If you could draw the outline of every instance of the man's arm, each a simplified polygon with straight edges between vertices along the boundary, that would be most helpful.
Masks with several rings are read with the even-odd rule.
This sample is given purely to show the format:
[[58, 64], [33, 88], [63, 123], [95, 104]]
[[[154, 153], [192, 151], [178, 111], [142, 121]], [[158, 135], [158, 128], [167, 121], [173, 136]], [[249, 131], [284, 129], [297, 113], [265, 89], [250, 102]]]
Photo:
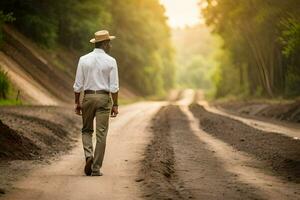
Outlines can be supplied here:
[[113, 102], [113, 106], [111, 111], [111, 115], [112, 117], [116, 117], [118, 113], [118, 97], [119, 85], [118, 70], [116, 61], [114, 61], [112, 71], [111, 69], [110, 76], [110, 91], [112, 96]]
[[75, 113], [79, 115], [81, 115], [81, 110], [80, 97], [80, 93], [76, 92], [74, 92], [75, 96]]
[[118, 106], [118, 92], [114, 93], [111, 93], [113, 101], [113, 106]]
[[75, 102], [76, 106], [78, 104], [80, 104], [80, 93], [76, 92], [74, 92], [75, 96]]
[[111, 112], [111, 117], [116, 117], [118, 113], [118, 92], [114, 93], [111, 93], [112, 98], [113, 100], [113, 104]]
[[80, 96], [80, 91], [82, 90], [83, 86], [83, 78], [82, 67], [82, 63], [80, 59], [77, 68], [75, 82], [73, 86], [75, 95], [75, 113], [79, 115], [81, 115], [81, 111]]

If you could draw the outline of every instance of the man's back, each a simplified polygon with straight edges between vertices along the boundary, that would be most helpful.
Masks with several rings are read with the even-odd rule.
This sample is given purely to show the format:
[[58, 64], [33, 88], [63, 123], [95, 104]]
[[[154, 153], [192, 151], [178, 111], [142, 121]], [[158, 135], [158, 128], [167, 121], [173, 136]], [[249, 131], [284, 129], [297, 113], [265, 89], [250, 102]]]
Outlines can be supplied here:
[[95, 48], [93, 51], [81, 57], [79, 61], [78, 66], [75, 83], [74, 86], [74, 90], [78, 92], [82, 90], [103, 90], [114, 93], [114, 92], [118, 91], [118, 77], [117, 64], [115, 59], [107, 54], [101, 49]]

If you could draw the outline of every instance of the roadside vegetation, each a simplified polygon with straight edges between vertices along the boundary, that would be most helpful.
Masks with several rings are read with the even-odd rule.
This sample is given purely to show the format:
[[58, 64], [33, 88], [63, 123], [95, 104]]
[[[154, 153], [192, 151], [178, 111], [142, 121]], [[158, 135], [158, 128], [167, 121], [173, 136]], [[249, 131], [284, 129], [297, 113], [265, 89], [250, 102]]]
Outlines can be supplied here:
[[174, 35], [173, 40], [178, 53], [176, 61], [177, 65], [177, 82], [179, 87], [199, 88], [206, 91], [206, 96], [210, 99], [238, 100], [239, 99], [276, 99], [281, 102], [284, 99], [294, 99], [300, 96], [300, 18], [299, 16], [300, 8], [298, 0], [266, 0], [262, 1], [256, 0], [245, 1], [225, 0], [203, 0], [200, 5], [202, 14], [207, 24], [199, 25], [182, 29], [177, 29], [173, 31]]
[[18, 105], [22, 103], [18, 98], [19, 97], [14, 97], [14, 95], [15, 91], [10, 82], [9, 78], [7, 74], [8, 73], [1, 69], [1, 65], [0, 67], [0, 106], [3, 105]]
[[[56, 1], [20, 0], [0, 1], [0, 28], [7, 22], [49, 52], [58, 52], [62, 49], [80, 55], [89, 52], [94, 47], [88, 42], [96, 30], [107, 29], [118, 38], [113, 41], [112, 55], [117, 58], [121, 83], [126, 83], [134, 91], [145, 97], [154, 97], [154, 99], [161, 99], [171, 87], [202, 89], [206, 90], [209, 97], [219, 99], [293, 99], [300, 96], [300, 21], [299, 13], [300, 7], [297, 0], [266, 0], [262, 1], [256, 0], [237, 2], [233, 0], [201, 0], [199, 5], [206, 24], [201, 24], [194, 27], [188, 27], [171, 31], [166, 22], [164, 7], [160, 5], [159, 0], [126, 0], [120, 1], [88, 0], [84, 1], [76, 0]], [[59, 59], [51, 59], [60, 69], [65, 69]], [[0, 44], [4, 36], [0, 30]], [[173, 34], [173, 45], [171, 40]], [[75, 56], [70, 60], [75, 60]]]
[[[8, 77], [7, 72], [1, 69], [1, 65], [0, 68], [0, 105], [14, 105], [22, 103], [18, 100], [13, 100], [9, 98], [10, 94], [12, 90], [12, 87]], [[3, 11], [0, 10], [0, 48], [3, 42], [3, 35], [2, 28], [5, 22], [10, 22], [14, 21], [14, 18], [11, 13], [4, 14]]]
[[230, 95], [252, 97], [283, 98], [293, 98], [300, 95], [300, 21], [299, 13], [300, 11], [299, 1], [295, 0], [266, 0], [262, 1], [258, 0], [243, 1], [227, 0], [204, 0], [202, 4], [204, 16], [208, 25], [213, 28], [213, 32], [220, 36], [223, 41], [222, 51], [224, 52], [219, 56], [217, 69], [213, 77], [213, 81], [216, 87], [215, 97], [222, 97]]
[[9, 91], [10, 85], [7, 74], [7, 72], [4, 72], [4, 71], [0, 69], [0, 99], [6, 99]]
[[176, 79], [177, 87], [182, 89], [185, 88], [201, 89], [206, 91], [209, 96], [213, 95], [215, 90], [215, 86], [212, 78], [215, 72], [217, 66], [219, 62], [217, 61], [216, 57], [219, 53], [221, 46], [221, 39], [211, 34], [210, 28], [204, 24], [200, 25], [192, 26], [193, 27], [178, 28], [173, 30], [173, 42], [177, 52], [176, 57]]
[[118, 60], [120, 79], [140, 94], [144, 96], [153, 95], [157, 95], [161, 96], [174, 85], [174, 77], [173, 48], [171, 44], [169, 28], [166, 23], [166, 19], [164, 15], [164, 8], [160, 5], [158, 0], [127, 0], [121, 1], [113, 0], [109, 1], [101, 0], [90, 0], [82, 1], [78, 0], [56, 1], [55, 2], [48, 0], [44, 1], [32, 0], [25, 1], [21, 0], [0, 1], [0, 10], [5, 15], [11, 13], [16, 20], [11, 24], [25, 35], [47, 50], [54, 50], [61, 47], [61, 46], [75, 52], [79, 55], [86, 53], [94, 47], [88, 42], [93, 36], [94, 32], [100, 29], [108, 29], [112, 34], [117, 36], [117, 39], [113, 41], [112, 55]]
[[3, 36], [4, 38], [2, 28], [4, 24], [4, 23], [8, 22], [12, 22], [16, 19], [12, 16], [12, 13], [3, 14], [5, 13], [0, 9], [0, 46], [2, 45], [3, 41]]

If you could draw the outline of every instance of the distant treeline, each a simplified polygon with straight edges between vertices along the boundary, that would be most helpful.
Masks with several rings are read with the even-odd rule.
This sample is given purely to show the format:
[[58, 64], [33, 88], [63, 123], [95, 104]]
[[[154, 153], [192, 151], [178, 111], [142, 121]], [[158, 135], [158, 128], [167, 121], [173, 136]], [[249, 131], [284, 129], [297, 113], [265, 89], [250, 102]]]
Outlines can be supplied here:
[[291, 97], [300, 95], [300, 0], [248, 0], [244, 1], [230, 0], [206, 0], [207, 4], [203, 2], [203, 11], [207, 24], [213, 27], [215, 32], [223, 38], [224, 43], [223, 47], [224, 51], [223, 55], [219, 57], [220, 64], [214, 77], [214, 81], [217, 87], [216, 93], [217, 97], [225, 96], [229, 94], [238, 95], [240, 94], [248, 96], [263, 96], [276, 97], [280, 96]]
[[0, 2], [0, 11], [2, 11], [2, 18], [10, 12], [15, 19], [12, 24], [21, 32], [43, 47], [54, 49], [59, 46], [64, 46], [68, 48], [83, 53], [93, 49], [89, 41], [95, 31], [102, 29], [108, 29], [112, 34], [117, 36], [117, 39], [113, 41], [113, 49], [112, 53], [118, 62], [121, 80], [143, 95], [163, 94], [168, 89], [172, 87], [174, 83], [174, 75], [173, 52], [170, 39], [170, 32], [164, 16], [164, 8], [160, 5], [158, 0], [81, 0], [5, 0]]
[[214, 89], [214, 85], [211, 79], [219, 62], [216, 58], [216, 54], [220, 51], [220, 39], [212, 35], [210, 29], [204, 24], [200, 24], [195, 26], [182, 28], [173, 30], [173, 39], [177, 54], [176, 55], [176, 78], [176, 82], [178, 87], [183, 88], [187, 88], [202, 89], [209, 93], [209, 97], [213, 93]]

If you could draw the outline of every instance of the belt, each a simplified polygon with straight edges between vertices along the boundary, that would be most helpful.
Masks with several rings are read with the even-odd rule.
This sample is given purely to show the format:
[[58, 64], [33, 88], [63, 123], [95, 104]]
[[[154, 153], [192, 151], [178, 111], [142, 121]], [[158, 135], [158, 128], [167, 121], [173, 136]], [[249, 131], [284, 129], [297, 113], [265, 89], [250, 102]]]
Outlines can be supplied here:
[[84, 94], [109, 94], [109, 92], [104, 90], [86, 90], [85, 89]]

